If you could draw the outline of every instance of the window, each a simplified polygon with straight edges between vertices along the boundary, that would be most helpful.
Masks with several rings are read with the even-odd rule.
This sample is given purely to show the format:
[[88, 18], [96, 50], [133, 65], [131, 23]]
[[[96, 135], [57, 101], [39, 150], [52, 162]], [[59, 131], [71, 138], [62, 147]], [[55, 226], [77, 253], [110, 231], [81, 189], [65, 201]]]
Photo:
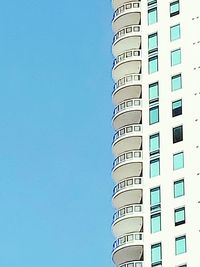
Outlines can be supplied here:
[[184, 166], [184, 153], [182, 152], [178, 153], [173, 155], [173, 170], [177, 170], [183, 168]]
[[161, 243], [157, 243], [159, 244], [155, 244], [151, 246], [151, 263], [152, 263], [151, 265], [152, 267], [157, 266], [160, 264], [161, 264], [162, 258]]
[[180, 10], [180, 8], [179, 1], [175, 1], [175, 2], [170, 3], [170, 17], [172, 17], [179, 14]]
[[155, 123], [159, 122], [159, 107], [157, 106], [150, 108], [149, 113], [149, 121], [150, 125]]
[[182, 236], [175, 239], [175, 249], [176, 255], [182, 254], [186, 252], [186, 236]]
[[183, 126], [177, 126], [179, 127], [174, 127], [173, 130], [173, 143], [177, 143], [178, 142], [183, 141]]
[[153, 9], [148, 10], [148, 25], [149, 25], [153, 24], [157, 22], [157, 8], [153, 8]]
[[160, 187], [157, 187], [150, 190], [150, 198], [151, 212], [159, 211], [160, 209], [161, 196], [160, 193]]
[[155, 4], [157, 4], [157, 0], [148, 0], [148, 6]]
[[177, 226], [185, 223], [185, 209], [183, 206], [182, 208], [176, 209], [174, 212], [175, 222], [175, 226]]
[[182, 88], [182, 79], [181, 74], [177, 74], [179, 75], [172, 76], [171, 81], [171, 87], [172, 91], [174, 91], [178, 90]]
[[149, 62], [148, 67], [149, 65], [149, 71], [148, 69], [149, 74], [150, 74], [154, 73], [158, 71], [158, 56], [154, 56], [154, 57], [149, 58]]
[[178, 25], [175, 25], [171, 27], [170, 28], [170, 40], [173, 41], [180, 39], [181, 35], [180, 28], [180, 24], [176, 24]]
[[174, 117], [178, 116], [182, 114], [182, 100], [178, 100], [173, 102], [172, 103], [172, 117]]
[[155, 52], [158, 48], [158, 38], [157, 33], [155, 33], [148, 36], [148, 47], [149, 53], [151, 52]]
[[155, 134], [150, 136], [150, 143], [149, 141], [150, 149], [150, 155], [152, 155], [156, 153], [159, 153], [160, 143], [159, 133]]
[[181, 64], [181, 49], [177, 49], [173, 51], [171, 51], [171, 66], [175, 66], [176, 65]]
[[158, 100], [159, 96], [159, 86], [157, 81], [156, 83], [150, 84], [149, 87], [149, 100], [150, 102], [154, 102], [154, 101]]
[[157, 3], [157, 0], [148, 0], [148, 5], [155, 4]]
[[157, 214], [151, 215], [151, 233], [155, 233], [161, 231], [161, 214], [159, 213]]
[[185, 195], [184, 181], [183, 179], [181, 180], [175, 181], [174, 184], [174, 198], [180, 197]]
[[150, 176], [151, 178], [157, 176], [161, 175], [160, 174], [160, 160], [161, 159], [157, 158], [150, 161]]

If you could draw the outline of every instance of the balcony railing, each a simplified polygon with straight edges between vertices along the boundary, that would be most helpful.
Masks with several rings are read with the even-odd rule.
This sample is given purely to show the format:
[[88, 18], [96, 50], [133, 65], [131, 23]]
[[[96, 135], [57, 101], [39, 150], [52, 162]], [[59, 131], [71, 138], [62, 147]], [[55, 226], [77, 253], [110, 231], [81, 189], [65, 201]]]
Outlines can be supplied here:
[[117, 19], [115, 18], [126, 12], [134, 12], [134, 10], [139, 8], [140, 7], [140, 3], [138, 2], [129, 2], [131, 3], [124, 4], [118, 8], [116, 10], [113, 15], [113, 20]]
[[117, 220], [121, 218], [132, 214], [137, 213], [142, 211], [142, 205], [129, 205], [129, 206], [119, 209], [113, 216], [113, 223]]
[[128, 35], [131, 35], [132, 33], [136, 33], [140, 32], [140, 25], [131, 25], [133, 26], [129, 26], [121, 30], [114, 35], [113, 40], [113, 44], [119, 39]]
[[113, 138], [113, 143], [120, 138], [126, 135], [128, 135], [134, 133], [138, 134], [140, 133], [141, 135], [142, 129], [142, 125], [129, 125], [131, 126], [127, 126], [122, 128], [116, 132]]
[[113, 251], [119, 247], [123, 245], [134, 243], [137, 243], [138, 240], [139, 242], [143, 240], [143, 233], [131, 233], [126, 235], [125, 235], [116, 240], [113, 244]]
[[114, 160], [113, 164], [113, 168], [114, 168], [121, 163], [125, 162], [124, 163], [134, 160], [132, 159], [141, 159], [142, 157], [142, 151], [138, 150], [140, 151], [134, 150], [136, 151], [130, 151], [123, 154], [119, 156]]
[[143, 261], [134, 261], [132, 262], [125, 263], [121, 265], [118, 266], [121, 267], [143, 267], [144, 266]]
[[134, 81], [136, 82], [141, 80], [141, 74], [131, 74], [129, 75], [128, 75], [118, 80], [117, 83], [115, 83], [113, 90], [113, 92], [119, 88], [123, 86], [125, 86], [132, 85]]
[[123, 53], [118, 56], [113, 62], [113, 68], [114, 68], [120, 63], [127, 60], [135, 59], [135, 57], [139, 57], [141, 54], [141, 50], [130, 50], [128, 51]]
[[132, 108], [135, 107], [137, 108], [142, 106], [141, 105], [142, 101], [139, 99], [131, 99], [126, 101], [125, 101], [121, 103], [115, 108], [113, 113], [113, 117], [120, 112], [126, 109]]
[[142, 179], [138, 177], [134, 177], [136, 178], [130, 178], [123, 181], [119, 183], [114, 187], [113, 192], [113, 196], [120, 191], [125, 189], [128, 188], [132, 187], [134, 185], [141, 185], [142, 183]]

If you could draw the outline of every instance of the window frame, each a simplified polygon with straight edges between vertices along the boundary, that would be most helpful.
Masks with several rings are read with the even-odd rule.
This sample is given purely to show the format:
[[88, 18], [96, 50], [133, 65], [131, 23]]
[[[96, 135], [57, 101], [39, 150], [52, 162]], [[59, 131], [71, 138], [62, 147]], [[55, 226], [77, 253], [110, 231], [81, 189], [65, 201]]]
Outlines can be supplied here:
[[[185, 183], [184, 179], [181, 179], [174, 181], [174, 198], [176, 198], [183, 197], [185, 194]], [[179, 191], [178, 190], [178, 188], [175, 187], [180, 186], [179, 184], [181, 184], [181, 195], [180, 193], [177, 193], [180, 191], [180, 188]]]
[[179, 65], [182, 63], [182, 55], [181, 48], [176, 48], [176, 49], [171, 51], [171, 67]]
[[[153, 212], [160, 211], [161, 203], [161, 190], [160, 186], [156, 186], [158, 187], [151, 188], [150, 191], [150, 208], [151, 212]], [[154, 198], [157, 200], [155, 202]], [[153, 195], [154, 193], [155, 195]], [[156, 196], [156, 199], [155, 197]]]
[[[172, 42], [180, 39], [181, 37], [181, 30], [180, 23], [179, 23], [175, 25], [172, 25], [170, 28], [170, 41]], [[176, 28], [176, 27], [178, 27], [178, 32], [177, 30], [178, 34], [177, 35], [175, 34]]]
[[[150, 107], [149, 110], [149, 125], [152, 125], [159, 122], [159, 105], [155, 105], [157, 106]], [[152, 116], [151, 112], [154, 111], [158, 112], [157, 113], [156, 116], [156, 120], [153, 120], [151, 114]]]
[[[183, 110], [182, 106], [182, 99], [178, 99], [172, 102], [172, 117], [176, 117], [182, 115], [182, 110]], [[181, 104], [180, 106], [174, 108], [173, 105], [175, 105], [177, 103], [180, 102]]]
[[[179, 170], [184, 168], [184, 151], [179, 151], [181, 152], [174, 153], [173, 156], [173, 169], [174, 171]], [[177, 155], [181, 155], [182, 157], [181, 165], [180, 162], [178, 163], [179, 164], [175, 163], [175, 157], [179, 156]], [[180, 161], [180, 159], [177, 160]], [[177, 166], [175, 165], [177, 164]]]
[[[152, 8], [148, 9], [147, 19], [148, 21], [148, 25], [150, 25], [154, 24], [158, 22], [158, 14], [157, 7]], [[155, 10], [155, 19], [151, 20], [150, 15], [152, 12], [152, 15]]]
[[[152, 53], [158, 50], [158, 34], [159, 33], [155, 32], [149, 35], [148, 36], [148, 52], [151, 53]], [[153, 45], [152, 47], [151, 41], [151, 37], [152, 39], [154, 38], [156, 39], [152, 41]]]
[[[149, 151], [151, 156], [155, 154], [159, 153], [160, 149], [160, 136], [159, 132], [154, 134], [153, 134], [149, 136]], [[152, 149], [152, 142], [153, 138], [156, 138], [157, 139], [156, 143], [157, 145], [156, 149]]]
[[[186, 235], [184, 235], [182, 236], [176, 237], [175, 240], [175, 255], [178, 255], [183, 254], [187, 252], [187, 246]], [[184, 250], [180, 250], [180, 248], [178, 248], [178, 243], [176, 242], [181, 241], [183, 240], [184, 242]]]
[[[152, 267], [157, 266], [160, 264], [161, 264], [162, 260], [162, 246], [161, 241], [160, 243], [152, 244], [151, 247], [151, 265]], [[161, 256], [157, 259], [155, 260], [152, 258], [156, 256], [153, 256], [153, 249], [157, 249], [155, 248], [159, 248], [159, 254], [157, 255]]]
[[148, 5], [157, 4], [157, 0], [148, 0], [147, 3], [148, 1]]
[[[159, 100], [159, 83], [158, 81], [150, 84], [149, 85], [149, 102], [151, 103], [155, 102]], [[153, 90], [157, 91], [156, 94], [151, 92], [151, 89], [153, 92]], [[153, 98], [152, 96], [153, 94]], [[155, 98], [154, 96], [155, 94]]]
[[[154, 233], [160, 232], [161, 230], [161, 213], [159, 212], [160, 213], [156, 213], [152, 214], [150, 220], [151, 218], [151, 224], [150, 222], [151, 227], [151, 231], [152, 235]], [[158, 223], [157, 221], [155, 226], [154, 224], [156, 222], [152, 220], [156, 218], [158, 218]]]
[[[173, 127], [172, 130], [173, 140], [173, 144], [183, 141], [183, 125], [178, 125], [180, 126]], [[181, 135], [177, 137], [179, 138], [176, 137], [176, 132], [174, 131], [177, 131], [178, 133], [179, 134]], [[180, 132], [179, 133], [178, 131], [180, 128]]]
[[[179, 226], [180, 225], [185, 224], [186, 219], [185, 208], [186, 207], [182, 207], [174, 209], [174, 222], [175, 226]], [[181, 220], [177, 220], [177, 217], [175, 216], [178, 216], [178, 212], [182, 212], [183, 210], [183, 219]]]
[[[180, 73], [172, 76], [171, 77], [171, 91], [174, 92], [178, 90], [182, 89], [182, 74]], [[174, 81], [177, 79], [179, 81]], [[178, 86], [176, 84], [177, 82]]]
[[[156, 157], [158, 158], [151, 159], [150, 162], [150, 175], [149, 173], [150, 178], [152, 178], [160, 176], [160, 157]], [[156, 175], [152, 175], [155, 171], [152, 171], [152, 167], [153, 165], [151, 164], [155, 163], [156, 161], [158, 164], [158, 170], [157, 172], [156, 170]]]
[[[152, 74], [158, 72], [159, 69], [158, 56], [159, 55], [155, 55], [148, 58], [148, 74]], [[155, 60], [155, 64], [154, 62], [155, 66], [153, 68], [151, 65], [152, 62], [152, 65]]]
[[[180, 14], [180, 4], [179, 0], [177, 0], [170, 3], [170, 17], [176, 16], [176, 15]], [[176, 11], [172, 11], [173, 5], [174, 7], [177, 3], [178, 5], [178, 9]]]

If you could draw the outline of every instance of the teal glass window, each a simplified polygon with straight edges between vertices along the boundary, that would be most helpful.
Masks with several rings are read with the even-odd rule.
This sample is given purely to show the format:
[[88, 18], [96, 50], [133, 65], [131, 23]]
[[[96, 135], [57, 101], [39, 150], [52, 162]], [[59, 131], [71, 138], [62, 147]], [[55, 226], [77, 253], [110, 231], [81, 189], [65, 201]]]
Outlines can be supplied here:
[[176, 226], [180, 225], [185, 223], [185, 208], [183, 207], [178, 209], [177, 209], [174, 211], [175, 225]]
[[150, 155], [152, 155], [159, 152], [160, 146], [160, 140], [159, 133], [156, 134], [152, 135], [151, 135], [149, 139], [150, 139], [149, 142]]
[[180, 12], [180, 6], [179, 1], [175, 1], [171, 3], [170, 4], [170, 17], [172, 17], [179, 14]]
[[158, 100], [159, 96], [159, 86], [157, 81], [156, 83], [150, 84], [149, 87], [149, 101], [152, 102]]
[[175, 66], [176, 65], [181, 64], [181, 49], [177, 49], [173, 51], [171, 51], [171, 66]]
[[178, 25], [175, 25], [171, 27], [170, 28], [170, 40], [173, 41], [180, 39], [181, 35], [180, 26], [180, 24], [176, 24]]
[[159, 213], [157, 214], [155, 214], [151, 216], [151, 233], [155, 233], [161, 231], [161, 214]]
[[181, 254], [186, 253], [186, 236], [182, 236], [175, 239], [175, 251], [176, 255], [177, 255]]
[[150, 108], [149, 113], [149, 122], [150, 126], [151, 124], [155, 124], [155, 123], [159, 122], [159, 107], [157, 106]]
[[155, 52], [158, 48], [158, 37], [157, 33], [155, 33], [148, 36], [148, 48], [149, 52]]
[[171, 87], [172, 91], [174, 91], [178, 90], [182, 88], [182, 78], [181, 74], [178, 74], [171, 77]]
[[183, 168], [184, 168], [184, 153], [182, 152], [178, 153], [173, 155], [173, 170], [177, 170]]
[[174, 198], [180, 197], [185, 195], [185, 192], [184, 181], [182, 178], [181, 180], [175, 181], [174, 184]]
[[183, 141], [183, 127], [182, 125], [180, 126], [174, 127], [173, 130], [173, 143], [175, 143]]
[[172, 103], [172, 117], [176, 117], [177, 116], [182, 115], [182, 100], [178, 100], [173, 102]]
[[159, 244], [155, 244], [151, 246], [151, 258], [152, 266], [156, 266], [160, 263], [161, 265], [162, 258], [161, 243], [157, 243]]
[[160, 191], [160, 187], [155, 187], [157, 188], [152, 188], [150, 191], [150, 200], [151, 210], [154, 211], [155, 211], [155, 208], [157, 211], [160, 206], [161, 198]]
[[159, 176], [160, 174], [160, 160], [161, 159], [157, 158], [150, 161], [150, 175], [151, 179], [153, 177]]
[[157, 0], [148, 0], [148, 5], [156, 4], [157, 2]]
[[155, 57], [150, 57], [149, 60], [149, 65], [148, 63], [149, 71], [148, 69], [149, 74], [150, 74], [154, 73], [158, 71], [158, 56], [153, 56]]
[[157, 16], [157, 8], [153, 8], [153, 9], [148, 10], [148, 25], [150, 25], [156, 23], [158, 19]]

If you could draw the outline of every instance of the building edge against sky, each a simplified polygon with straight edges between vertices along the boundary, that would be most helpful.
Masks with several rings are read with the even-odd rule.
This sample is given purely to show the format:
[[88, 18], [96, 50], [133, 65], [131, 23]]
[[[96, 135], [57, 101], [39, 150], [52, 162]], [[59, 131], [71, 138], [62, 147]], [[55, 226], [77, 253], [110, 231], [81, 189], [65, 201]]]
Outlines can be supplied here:
[[200, 226], [200, 113], [200, 3], [196, 0], [187, 1], [179, 0], [170, 1], [152, 0], [133, 1], [123, 0], [112, 0], [114, 13], [112, 23], [114, 35], [112, 46], [112, 50], [114, 57], [112, 72], [114, 87], [112, 95], [114, 110], [112, 121], [115, 132], [112, 147], [114, 158], [112, 173], [115, 185], [113, 192], [113, 205], [116, 210], [113, 217], [112, 230], [116, 240], [113, 245], [112, 258], [115, 265], [121, 267], [147, 267], [151, 266], [182, 267], [196, 267], [200, 265], [199, 254]]

